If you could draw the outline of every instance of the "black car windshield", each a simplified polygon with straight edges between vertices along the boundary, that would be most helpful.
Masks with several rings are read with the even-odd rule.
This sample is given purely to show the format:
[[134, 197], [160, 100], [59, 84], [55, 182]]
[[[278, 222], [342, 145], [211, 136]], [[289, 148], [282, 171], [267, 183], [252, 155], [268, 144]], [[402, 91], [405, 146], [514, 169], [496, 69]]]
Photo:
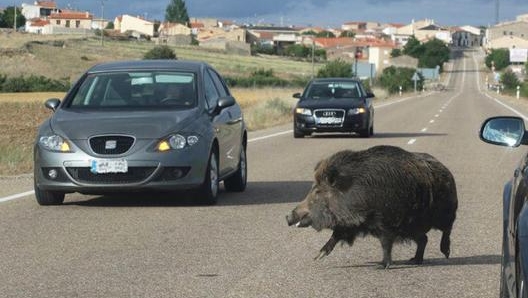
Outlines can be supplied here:
[[195, 106], [197, 101], [196, 80], [195, 74], [190, 72], [150, 71], [137, 71], [132, 72], [91, 73], [86, 76], [79, 87], [74, 91], [65, 107], [74, 108], [127, 108], [161, 107], [164, 108], [191, 108]]
[[359, 98], [365, 95], [357, 82], [347, 82], [341, 81], [331, 82], [325, 81], [327, 82], [314, 82], [310, 85], [306, 91], [305, 95], [303, 97], [307, 99], [314, 99], [316, 100], [321, 99], [344, 98]]

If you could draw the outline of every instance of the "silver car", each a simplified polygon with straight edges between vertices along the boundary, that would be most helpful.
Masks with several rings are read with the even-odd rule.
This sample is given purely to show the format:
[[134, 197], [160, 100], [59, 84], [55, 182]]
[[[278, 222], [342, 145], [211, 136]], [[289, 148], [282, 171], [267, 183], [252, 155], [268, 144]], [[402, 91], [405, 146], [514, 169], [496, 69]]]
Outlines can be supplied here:
[[211, 66], [203, 62], [170, 60], [145, 60], [105, 63], [92, 67], [78, 80], [62, 101], [58, 99], [50, 99], [44, 104], [55, 113], [39, 127], [34, 149], [34, 185], [37, 202], [41, 205], [62, 205], [66, 193], [75, 192], [100, 195], [129, 191], [164, 191], [197, 190], [197, 199], [212, 205], [217, 201], [219, 182], [223, 180], [226, 191], [242, 191], [246, 189], [247, 173], [246, 148], [247, 144], [247, 134], [241, 110], [222, 78]]

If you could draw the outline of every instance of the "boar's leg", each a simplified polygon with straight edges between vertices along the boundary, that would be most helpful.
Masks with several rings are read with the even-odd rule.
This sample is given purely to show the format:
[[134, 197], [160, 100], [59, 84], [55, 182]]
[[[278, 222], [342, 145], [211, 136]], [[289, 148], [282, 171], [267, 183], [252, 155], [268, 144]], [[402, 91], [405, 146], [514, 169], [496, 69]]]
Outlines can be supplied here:
[[450, 237], [451, 229], [447, 230], [444, 230], [442, 234], [441, 242], [440, 247], [441, 252], [445, 255], [446, 258], [449, 258], [450, 252]]
[[319, 255], [314, 258], [315, 260], [319, 260], [330, 254], [330, 253], [334, 248], [337, 243], [341, 241], [346, 241], [350, 245], [352, 245], [356, 237], [357, 232], [353, 229], [347, 228], [336, 228], [333, 232], [332, 236], [330, 238], [327, 242], [321, 249]]
[[389, 235], [381, 235], [380, 240], [383, 252], [383, 256], [382, 265], [384, 269], [388, 269], [392, 263], [392, 256], [391, 256], [393, 244], [395, 239], [393, 236]]
[[426, 234], [423, 234], [418, 236], [413, 240], [415, 241], [417, 245], [417, 249], [415, 255], [415, 257], [410, 260], [410, 263], [415, 264], [422, 264], [423, 262], [423, 258], [426, 245], [428, 241], [428, 236], [427, 238]]

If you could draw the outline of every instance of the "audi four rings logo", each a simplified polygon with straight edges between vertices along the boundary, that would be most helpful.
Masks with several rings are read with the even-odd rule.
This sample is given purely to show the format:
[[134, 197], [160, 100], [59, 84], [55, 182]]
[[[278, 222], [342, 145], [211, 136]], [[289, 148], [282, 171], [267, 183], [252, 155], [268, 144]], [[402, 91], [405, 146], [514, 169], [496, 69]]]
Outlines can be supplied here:
[[324, 117], [334, 117], [336, 116], [336, 112], [334, 111], [324, 111], [323, 114]]

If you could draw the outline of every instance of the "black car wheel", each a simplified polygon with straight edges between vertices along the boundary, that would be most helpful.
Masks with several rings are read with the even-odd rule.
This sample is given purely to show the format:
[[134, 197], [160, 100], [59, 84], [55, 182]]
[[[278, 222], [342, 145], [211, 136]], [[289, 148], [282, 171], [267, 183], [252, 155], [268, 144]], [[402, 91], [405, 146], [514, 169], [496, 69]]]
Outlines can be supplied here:
[[505, 262], [504, 257], [505, 250], [504, 245], [504, 239], [503, 241], [501, 257], [501, 261], [500, 284], [500, 288], [499, 297], [502, 298], [508, 298], [510, 297], [509, 292], [507, 286], [507, 282], [505, 278], [504, 265]]
[[43, 190], [37, 187], [36, 182], [34, 185], [35, 196], [37, 201], [39, 205], [60, 205], [64, 202], [65, 194], [61, 192], [48, 191], [44, 190]]
[[247, 182], [247, 167], [246, 150], [244, 146], [242, 146], [239, 163], [238, 169], [235, 174], [224, 180], [224, 186], [227, 191], [237, 192], [241, 192], [245, 190]]
[[294, 138], [304, 138], [305, 134], [297, 128], [297, 124], [298, 123], [294, 122], [293, 127], [293, 132]]
[[218, 177], [219, 177], [218, 172], [218, 162], [214, 150], [210, 155], [204, 181], [200, 188], [198, 190], [198, 195], [201, 202], [208, 205], [212, 205], [216, 204], [218, 195], [219, 184]]

